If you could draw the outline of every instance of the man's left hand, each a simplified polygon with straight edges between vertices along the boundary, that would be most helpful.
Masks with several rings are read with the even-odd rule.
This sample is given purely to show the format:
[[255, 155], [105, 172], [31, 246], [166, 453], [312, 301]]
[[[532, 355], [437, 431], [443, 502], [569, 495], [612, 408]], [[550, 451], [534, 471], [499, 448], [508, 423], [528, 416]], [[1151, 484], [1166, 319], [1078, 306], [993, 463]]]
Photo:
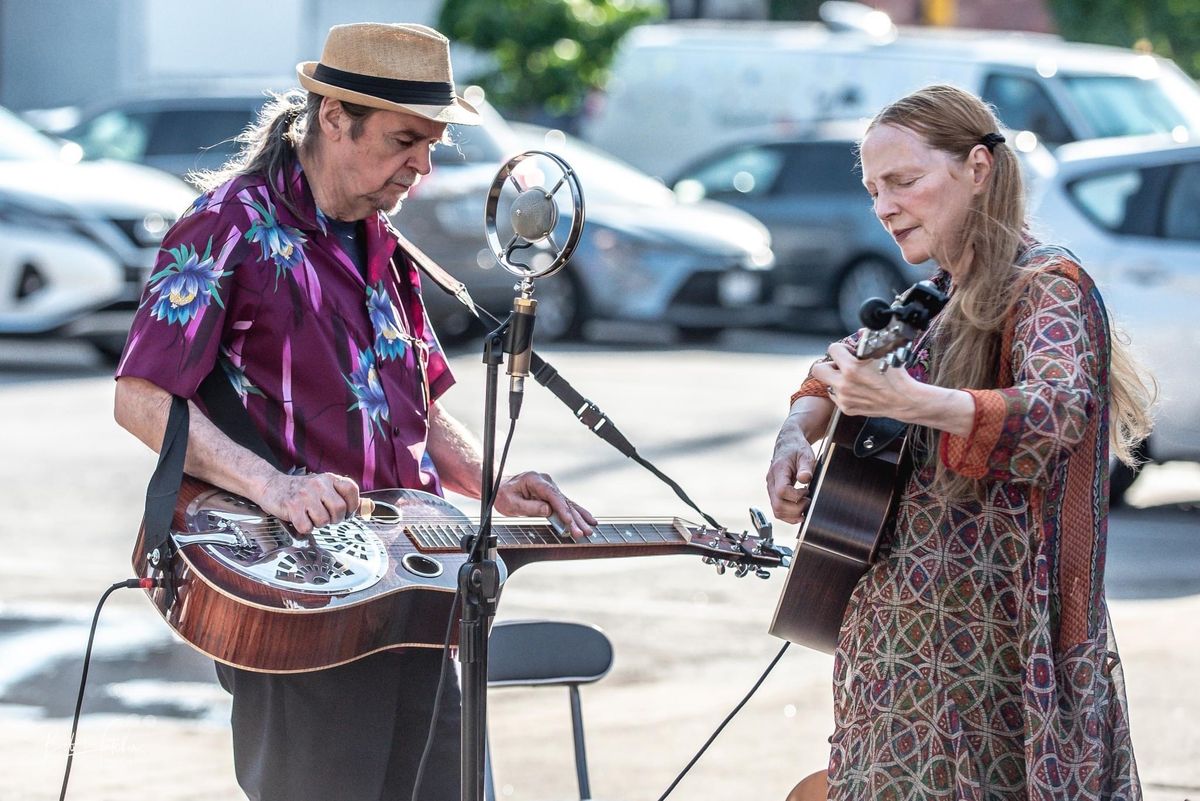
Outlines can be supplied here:
[[590, 535], [597, 521], [587, 510], [567, 498], [551, 478], [547, 475], [534, 472], [525, 472], [504, 480], [501, 484], [495, 500], [495, 507], [502, 514], [512, 516], [545, 517], [555, 516], [567, 526], [573, 539], [580, 539]]

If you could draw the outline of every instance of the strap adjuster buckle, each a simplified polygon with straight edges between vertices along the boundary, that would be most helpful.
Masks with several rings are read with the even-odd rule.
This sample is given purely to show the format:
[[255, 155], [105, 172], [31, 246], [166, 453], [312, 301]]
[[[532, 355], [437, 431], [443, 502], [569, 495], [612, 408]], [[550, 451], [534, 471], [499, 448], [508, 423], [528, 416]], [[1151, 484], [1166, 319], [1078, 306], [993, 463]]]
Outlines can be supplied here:
[[602, 426], [608, 422], [607, 418], [594, 403], [589, 400], [585, 400], [585, 405], [576, 411], [576, 417], [588, 428], [593, 431], [598, 431]]

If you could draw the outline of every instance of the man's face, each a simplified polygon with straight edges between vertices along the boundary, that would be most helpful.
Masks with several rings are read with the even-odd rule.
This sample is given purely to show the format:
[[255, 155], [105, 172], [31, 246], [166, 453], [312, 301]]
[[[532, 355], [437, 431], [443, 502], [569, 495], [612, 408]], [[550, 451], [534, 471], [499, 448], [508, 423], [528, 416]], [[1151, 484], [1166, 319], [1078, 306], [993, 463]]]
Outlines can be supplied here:
[[329, 209], [343, 219], [362, 219], [379, 210], [390, 214], [396, 211], [412, 186], [431, 170], [431, 151], [442, 139], [447, 125], [410, 114], [387, 110], [376, 110], [364, 119], [361, 132], [357, 138], [350, 137], [351, 119], [339, 105], [322, 114], [322, 132], [324, 136], [324, 157], [331, 169], [327, 171], [337, 208]]

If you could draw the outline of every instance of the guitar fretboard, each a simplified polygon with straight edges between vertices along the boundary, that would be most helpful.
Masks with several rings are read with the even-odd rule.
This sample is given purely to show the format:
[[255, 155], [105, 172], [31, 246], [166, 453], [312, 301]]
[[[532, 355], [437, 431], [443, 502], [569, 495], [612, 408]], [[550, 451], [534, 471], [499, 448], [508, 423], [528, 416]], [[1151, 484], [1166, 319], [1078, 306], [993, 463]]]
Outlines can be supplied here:
[[[567, 534], [559, 536], [549, 524], [531, 523], [492, 525], [501, 548], [539, 547], [562, 545], [652, 545], [689, 542], [688, 538], [677, 529], [674, 523], [650, 523], [646, 522], [606, 523], [594, 527], [592, 535], [584, 540], [576, 541]], [[458, 550], [463, 537], [475, 535], [478, 526], [467, 524], [410, 524], [404, 527], [422, 550]]]

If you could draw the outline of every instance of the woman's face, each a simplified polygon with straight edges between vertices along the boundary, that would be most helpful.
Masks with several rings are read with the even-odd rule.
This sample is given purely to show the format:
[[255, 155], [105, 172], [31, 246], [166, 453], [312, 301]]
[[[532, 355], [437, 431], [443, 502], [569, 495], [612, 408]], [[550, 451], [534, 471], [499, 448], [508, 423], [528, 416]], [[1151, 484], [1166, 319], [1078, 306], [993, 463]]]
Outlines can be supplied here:
[[917, 134], [907, 129], [884, 124], [872, 129], [862, 142], [861, 151], [864, 184], [872, 198], [876, 215], [895, 240], [907, 262], [917, 264], [932, 258], [953, 275], [961, 274], [969, 264], [970, 253], [956, 263], [950, 263], [953, 252], [967, 218], [967, 212], [974, 196], [981, 191], [991, 167], [986, 148], [979, 146], [962, 163], [946, 152], [928, 146]]

